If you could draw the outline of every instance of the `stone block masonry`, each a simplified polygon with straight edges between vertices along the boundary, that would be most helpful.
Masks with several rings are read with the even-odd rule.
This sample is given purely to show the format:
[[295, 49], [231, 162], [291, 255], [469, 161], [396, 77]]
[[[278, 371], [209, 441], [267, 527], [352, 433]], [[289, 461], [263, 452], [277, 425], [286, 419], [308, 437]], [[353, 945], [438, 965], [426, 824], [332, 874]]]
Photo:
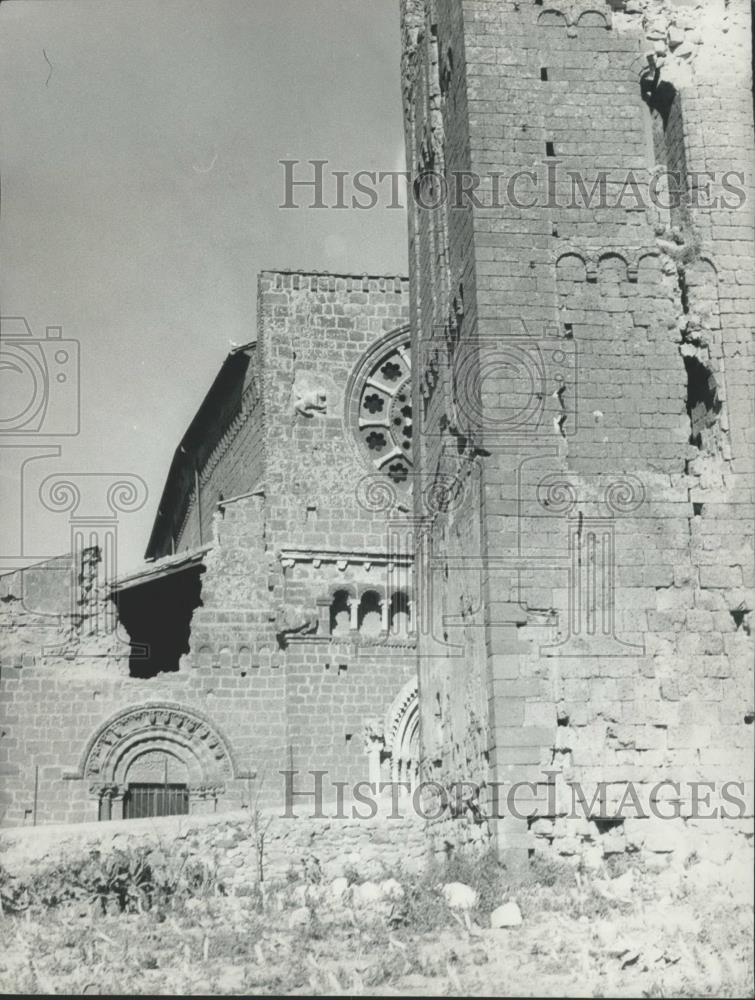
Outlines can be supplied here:
[[[259, 277], [258, 337], [226, 358], [171, 464], [144, 567], [115, 584], [97, 579], [98, 553], [90, 550], [49, 568], [66, 579], [30, 574], [1, 581], [0, 621], [9, 640], [0, 678], [3, 824], [119, 819], [169, 807], [196, 816], [242, 807], [282, 805], [282, 771], [327, 771], [326, 783], [423, 779], [473, 790], [431, 828], [436, 852], [492, 842], [513, 865], [540, 849], [595, 860], [617, 851], [684, 852], [752, 837], [753, 359], [755, 248], [752, 226], [753, 139], [750, 4], [742, 0], [691, 5], [648, 0], [402, 0], [402, 87], [408, 163], [417, 180], [409, 206], [409, 278], [265, 270]], [[494, 791], [516, 783], [537, 815], [491, 817]], [[720, 806], [727, 786], [743, 804], [706, 821], [686, 791], [696, 783]], [[614, 811], [628, 789], [669, 806], [671, 818]], [[432, 202], [439, 178], [469, 177], [475, 197]], [[329, 852], [369, 828], [333, 825], [316, 834]], [[553, 775], [562, 791], [577, 783], [593, 806], [574, 816], [568, 796], [549, 794]], [[667, 202], [648, 196], [658, 176], [675, 185]]]
[[[711, 175], [719, 198], [723, 171], [735, 171], [751, 196], [753, 148], [749, 3], [687, 5], [406, 0], [403, 6], [403, 85], [408, 164], [418, 174], [466, 172], [479, 179], [478, 201], [410, 208], [411, 315], [417, 389], [419, 476], [455, 477], [466, 498], [432, 522], [427, 545], [446, 567], [432, 578], [433, 638], [420, 642], [424, 774], [444, 781], [531, 782], [542, 809], [544, 769], [592, 787], [606, 781], [616, 793], [630, 781], [646, 792], [658, 780], [741, 781], [747, 805], [723, 833], [752, 832], [752, 547], [753, 231], [743, 197], [713, 205], [692, 195], [696, 177]], [[512, 862], [547, 844], [567, 855], [601, 845], [604, 832], [625, 847], [643, 843], [642, 824], [574, 822], [561, 805], [544, 825], [507, 816], [490, 830]], [[615, 195], [631, 173], [646, 195], [651, 175], [679, 172], [681, 195], [670, 206], [611, 198], [602, 206], [569, 203], [569, 177], [576, 177], [588, 192], [602, 180]], [[493, 176], [507, 178], [531, 171], [535, 204], [493, 201]], [[693, 821], [687, 805], [676, 822], [661, 823], [651, 838], [670, 847]]]
[[[6, 579], [0, 615], [13, 639], [1, 675], [3, 721], [0, 743], [5, 825], [121, 819], [173, 795], [172, 806], [200, 815], [257, 802], [282, 805], [286, 786], [281, 771], [326, 771], [325, 796], [332, 799], [335, 783], [385, 779], [417, 767], [415, 638], [410, 626], [411, 556], [400, 525], [406, 522], [406, 488], [397, 480], [392, 487], [396, 502], [384, 510], [358, 498], [358, 484], [379, 477], [372, 454], [389, 453], [388, 435], [367, 445], [358, 424], [367, 378], [382, 364], [380, 407], [395, 406], [412, 369], [406, 353], [407, 279], [264, 271], [259, 280], [258, 340], [229, 354], [177, 451], [167, 480], [144, 567], [113, 585], [68, 559], [64, 581], [32, 574]], [[57, 646], [42, 640], [39, 614], [49, 615], [47, 589], [54, 603]], [[99, 631], [79, 611], [94, 602], [101, 610]], [[400, 455], [400, 480], [407, 478], [411, 455]]]
[[[264, 882], [283, 882], [290, 873], [302, 878], [305, 873], [319, 872], [324, 878], [333, 879], [358, 871], [360, 877], [375, 878], [399, 870], [409, 873], [421, 870], [426, 858], [426, 845], [422, 825], [413, 819], [333, 820], [300, 819], [287, 821], [276, 814], [263, 814], [254, 821], [249, 813], [238, 811], [210, 817], [174, 817], [103, 824], [84, 824], [42, 827], [34, 831], [4, 831], [0, 838], [3, 869], [12, 877], [25, 877], [96, 850], [104, 854], [116, 849], [151, 848], [172, 851], [188, 850], [189, 857], [210, 866], [227, 893], [243, 895], [252, 892], [258, 883], [260, 867]], [[259, 832], [264, 832], [261, 853]]]

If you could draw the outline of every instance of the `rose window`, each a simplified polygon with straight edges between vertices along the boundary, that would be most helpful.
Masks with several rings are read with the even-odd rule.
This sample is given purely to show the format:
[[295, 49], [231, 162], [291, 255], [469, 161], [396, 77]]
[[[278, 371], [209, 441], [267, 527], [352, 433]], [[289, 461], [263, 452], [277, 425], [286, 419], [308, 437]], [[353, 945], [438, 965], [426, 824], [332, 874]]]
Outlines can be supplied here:
[[357, 414], [358, 436], [364, 450], [376, 468], [398, 484], [407, 483], [412, 467], [412, 425], [411, 370], [408, 340], [391, 348], [370, 367], [361, 381]]

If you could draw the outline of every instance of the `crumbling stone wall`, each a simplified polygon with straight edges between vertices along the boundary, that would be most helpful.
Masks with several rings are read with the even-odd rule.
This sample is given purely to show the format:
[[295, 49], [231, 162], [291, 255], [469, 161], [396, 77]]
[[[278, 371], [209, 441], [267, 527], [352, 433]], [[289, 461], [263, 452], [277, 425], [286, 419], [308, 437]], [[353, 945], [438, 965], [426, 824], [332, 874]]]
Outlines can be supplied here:
[[98, 568], [100, 559], [97, 549], [87, 548], [78, 559], [69, 553], [0, 577], [0, 601], [2, 605], [2, 648], [0, 652], [0, 664], [7, 670], [33, 665], [45, 654], [64, 649], [72, 655], [76, 645], [96, 631], [98, 619], [107, 610], [100, 601]]
[[350, 870], [374, 878], [398, 869], [409, 872], [421, 869], [427, 852], [422, 824], [412, 817], [397, 819], [377, 817], [370, 820], [282, 819], [273, 813], [254, 816], [246, 812], [231, 812], [216, 816], [168, 818], [70, 826], [52, 826], [31, 831], [4, 831], [0, 841], [0, 855], [4, 869], [13, 877], [26, 877], [47, 866], [56, 865], [95, 849], [106, 855], [110, 850], [145, 847], [188, 849], [189, 856], [210, 866], [228, 893], [247, 895], [257, 886], [261, 867], [264, 882], [282, 881], [289, 875], [320, 874], [325, 878], [344, 877]]
[[[95, 589], [99, 627], [84, 626], [70, 612], [68, 593], [51, 584], [62, 645], [42, 656], [20, 653], [25, 644], [34, 653], [40, 640], [34, 618], [15, 619], [15, 597], [0, 608], [17, 640], [1, 678], [4, 715], [0, 752], [3, 756], [6, 825], [118, 818], [123, 812], [125, 786], [160, 767], [140, 751], [158, 753], [170, 781], [187, 778], [191, 813], [206, 813], [256, 802], [281, 808], [287, 786], [281, 771], [297, 771], [292, 790], [313, 810], [311, 770], [326, 772], [321, 794], [329, 804], [338, 793], [335, 783], [387, 779], [392, 751], [390, 716], [406, 709], [393, 704], [415, 674], [416, 641], [408, 632], [361, 634], [359, 627], [330, 635], [333, 592], [342, 589], [358, 595], [374, 591], [389, 603], [394, 590], [410, 591], [411, 552], [406, 535], [406, 493], [378, 474], [356, 439], [347, 395], [366, 353], [407, 323], [407, 280], [267, 272], [260, 279], [260, 336], [240, 394], [254, 397], [242, 421], [208, 429], [209, 438], [221, 440], [202, 467], [203, 495], [224, 494], [209, 523], [208, 551], [195, 550], [190, 506], [178, 551], [141, 568], [136, 577], [184, 572], [201, 573], [201, 603], [191, 614], [189, 648], [175, 672], [164, 672], [150, 660], [147, 677], [132, 676], [134, 649], [145, 640], [135, 614], [129, 617], [130, 634], [114, 620], [115, 607], [104, 581], [80, 580], [76, 602]], [[5, 579], [7, 594], [14, 594], [23, 583]], [[354, 602], [355, 625], [363, 613]], [[324, 385], [324, 409], [317, 398]]]
[[40, 772], [55, 765], [57, 754], [66, 748], [66, 734], [60, 714], [45, 722], [28, 718], [26, 707], [50, 699], [60, 713], [59, 691], [47, 691], [40, 681], [49, 663], [56, 662], [68, 670], [82, 648], [90, 649], [93, 656], [117, 670], [119, 649], [117, 637], [110, 630], [113, 620], [112, 608], [101, 593], [98, 573], [100, 558], [97, 549], [85, 549], [78, 559], [70, 553], [0, 577], [0, 779], [0, 823], [35, 819], [34, 789]]
[[[568, 794], [549, 804], [544, 770], [593, 790], [603, 780], [613, 810], [632, 781], [646, 799], [657, 781], [744, 781], [748, 806], [729, 823], [747, 832], [753, 811], [747, 761], [752, 748], [751, 658], [752, 561], [751, 502], [753, 254], [750, 197], [752, 146], [749, 4], [580, 3], [407, 1], [403, 5], [403, 73], [408, 161], [414, 171], [469, 172], [479, 179], [472, 199], [409, 211], [413, 333], [418, 390], [426, 399], [420, 422], [420, 474], [430, 480], [454, 476], [461, 494], [479, 490], [477, 542], [456, 569], [456, 583], [470, 594], [462, 615], [463, 654], [422, 641], [419, 660], [425, 734], [437, 707], [436, 733], [423, 758], [424, 771], [448, 783], [468, 777], [470, 761], [480, 782], [532, 782], [519, 798], [519, 812], [540, 809], [535, 824], [508, 815], [498, 824], [482, 824], [471, 802], [467, 827], [492, 833], [513, 858], [551, 843], [563, 853], [645, 846], [670, 850], [676, 836], [697, 836], [694, 822], [610, 824], [591, 814], [569, 820]], [[686, 168], [679, 205], [667, 212], [621, 191], [645, 191], [660, 158], [661, 166]], [[439, 572], [429, 600], [441, 635], [458, 596]], [[428, 546], [446, 553], [456, 523], [453, 505], [428, 526]], [[604, 205], [570, 204], [571, 171], [588, 192], [604, 177], [608, 196]], [[726, 198], [724, 171], [746, 171], [744, 196]], [[691, 194], [708, 170], [716, 208]], [[460, 823], [437, 836], [468, 837]], [[483, 697], [464, 699], [472, 676]], [[506, 189], [519, 170], [519, 187]], [[481, 726], [478, 705], [488, 703]]]

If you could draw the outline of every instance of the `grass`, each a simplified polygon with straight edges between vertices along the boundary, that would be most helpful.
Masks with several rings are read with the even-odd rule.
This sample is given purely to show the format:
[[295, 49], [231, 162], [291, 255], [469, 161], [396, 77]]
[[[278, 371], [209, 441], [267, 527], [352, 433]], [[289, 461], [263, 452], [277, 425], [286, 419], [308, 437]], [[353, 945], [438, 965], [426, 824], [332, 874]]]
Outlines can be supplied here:
[[[85, 882], [86, 859], [77, 859], [67, 877], [59, 867], [41, 874], [21, 892], [6, 875], [0, 882], [5, 898], [23, 899], [17, 910], [0, 918], [0, 986], [4, 992], [89, 993], [93, 992], [321, 995], [386, 993], [460, 995], [752, 996], [751, 909], [719, 889], [715, 894], [696, 884], [695, 864], [680, 873], [669, 904], [653, 873], [631, 859], [610, 863], [597, 875], [536, 855], [526, 873], [511, 874], [490, 854], [433, 863], [422, 878], [399, 871], [389, 873], [403, 888], [403, 898], [394, 904], [359, 907], [333, 901], [315, 866], [308, 863], [262, 893], [228, 896], [208, 862], [200, 874], [174, 858], [164, 871], [155, 857], [123, 858], [112, 868], [95, 868], [99, 878]], [[126, 904], [100, 908], [101, 879], [108, 871], [121, 890], [124, 869], [141, 879], [140, 861], [149, 868], [153, 885], [173, 884], [173, 891], [125, 892]], [[449, 881], [461, 881], [478, 890], [478, 908], [466, 918], [446, 907], [441, 887]], [[517, 900], [524, 917], [523, 926], [505, 931], [489, 930], [489, 911], [507, 899]], [[610, 878], [632, 870], [632, 898], [618, 899], [610, 895]], [[289, 919], [305, 898], [308, 914], [305, 925], [292, 927]], [[65, 886], [88, 885], [88, 891], [61, 892], [60, 879]]]

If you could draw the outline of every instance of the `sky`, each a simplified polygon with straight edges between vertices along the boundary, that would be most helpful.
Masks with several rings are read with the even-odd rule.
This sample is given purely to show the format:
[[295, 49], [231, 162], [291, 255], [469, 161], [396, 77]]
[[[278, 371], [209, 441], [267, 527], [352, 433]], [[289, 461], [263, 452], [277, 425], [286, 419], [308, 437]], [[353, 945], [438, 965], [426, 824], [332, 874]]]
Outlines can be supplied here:
[[[173, 452], [230, 347], [255, 338], [256, 275], [266, 267], [395, 274], [407, 271], [405, 213], [382, 204], [372, 210], [282, 209], [284, 171], [279, 160], [327, 159], [332, 170], [402, 170], [404, 166], [400, 87], [399, 0], [5, 0], [0, 5], [0, 180], [0, 313], [27, 321], [31, 339], [17, 320], [5, 323], [0, 378], [0, 483], [2, 568], [70, 550], [71, 518], [107, 515], [107, 484], [124, 475], [138, 492], [133, 511], [118, 513], [118, 572], [134, 567], [142, 556]], [[30, 398], [28, 366], [18, 356], [41, 363], [49, 403], [19, 436], [19, 414]], [[68, 476], [83, 495], [74, 513], [56, 507], [55, 478]]]

